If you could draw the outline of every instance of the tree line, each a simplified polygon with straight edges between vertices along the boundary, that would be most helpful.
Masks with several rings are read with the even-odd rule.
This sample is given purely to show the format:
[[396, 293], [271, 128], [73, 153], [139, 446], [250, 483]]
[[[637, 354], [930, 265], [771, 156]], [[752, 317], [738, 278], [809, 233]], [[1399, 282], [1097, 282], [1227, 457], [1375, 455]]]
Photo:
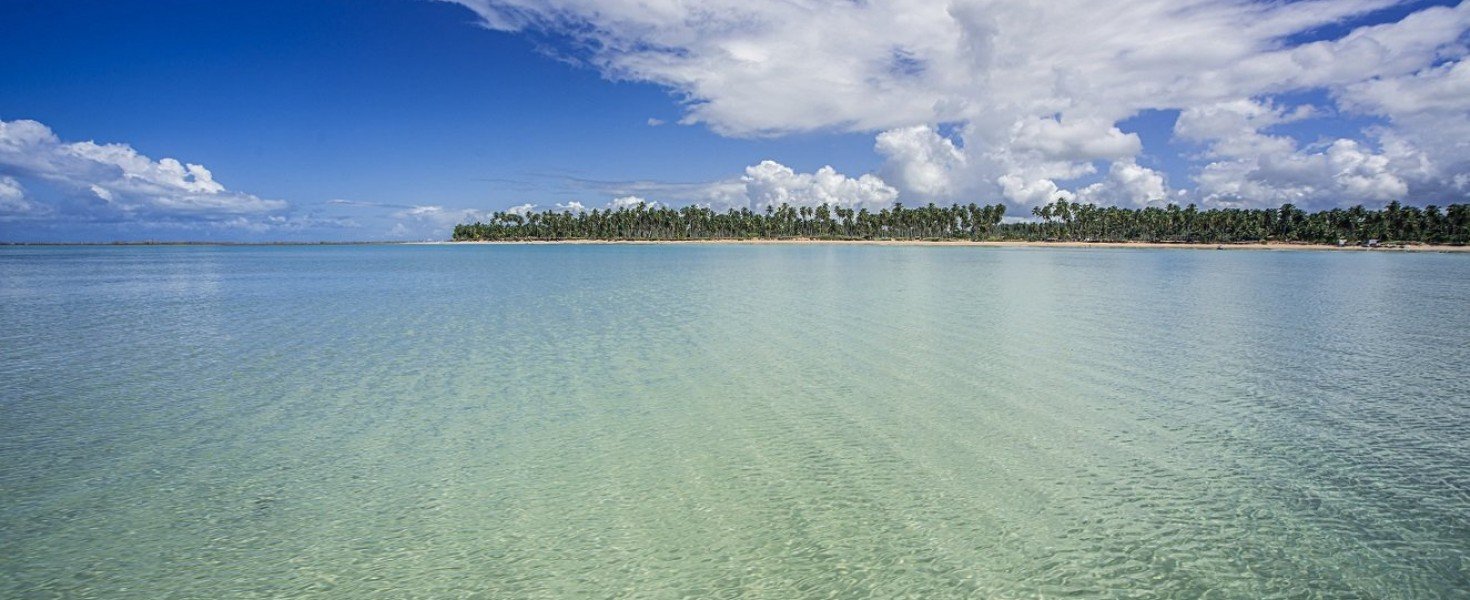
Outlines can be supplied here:
[[680, 208], [647, 206], [581, 212], [551, 211], [525, 213], [497, 212], [486, 222], [456, 225], [453, 232], [454, 241], [807, 239], [840, 240], [942, 240], [1152, 242], [1230, 243], [1271, 241], [1328, 244], [1403, 243], [1470, 244], [1470, 204], [1453, 204], [1443, 209], [1432, 205], [1421, 208], [1392, 202], [1379, 211], [1357, 206], [1308, 213], [1289, 203], [1273, 209], [1213, 208], [1201, 211], [1195, 205], [1136, 208], [1103, 207], [1060, 199], [1032, 210], [1037, 220], [1002, 223], [1007, 208], [1001, 204], [906, 207], [900, 203], [874, 212], [824, 204], [813, 207], [769, 206], [762, 212], [743, 208], [720, 212], [694, 205]]

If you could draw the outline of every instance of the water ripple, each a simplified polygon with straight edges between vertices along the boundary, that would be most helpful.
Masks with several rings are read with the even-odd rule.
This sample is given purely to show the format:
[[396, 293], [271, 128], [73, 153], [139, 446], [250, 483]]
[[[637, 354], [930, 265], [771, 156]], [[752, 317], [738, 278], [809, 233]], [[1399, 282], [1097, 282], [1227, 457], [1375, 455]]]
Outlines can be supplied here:
[[1465, 598], [1470, 587], [1470, 311], [1470, 265], [1461, 256], [850, 247], [539, 246], [535, 247], [195, 248], [0, 248], [0, 597], [903, 598], [1163, 597], [1168, 598]]

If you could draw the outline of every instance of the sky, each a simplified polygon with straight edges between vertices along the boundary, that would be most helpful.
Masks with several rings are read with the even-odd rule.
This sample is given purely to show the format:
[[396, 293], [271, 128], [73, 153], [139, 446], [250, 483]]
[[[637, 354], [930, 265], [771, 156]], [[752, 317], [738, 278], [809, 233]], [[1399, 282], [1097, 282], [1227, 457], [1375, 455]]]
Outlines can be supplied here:
[[444, 240], [455, 223], [484, 219], [496, 211], [581, 210], [645, 203], [733, 208], [828, 203], [875, 209], [892, 204], [1005, 203], [1014, 216], [1057, 198], [1125, 207], [1193, 203], [1203, 207], [1377, 207], [1391, 201], [1440, 206], [1470, 200], [1470, 2], [1362, 0], [438, 0], [2, 0], [0, 22], [9, 25], [0, 62], [0, 242]]

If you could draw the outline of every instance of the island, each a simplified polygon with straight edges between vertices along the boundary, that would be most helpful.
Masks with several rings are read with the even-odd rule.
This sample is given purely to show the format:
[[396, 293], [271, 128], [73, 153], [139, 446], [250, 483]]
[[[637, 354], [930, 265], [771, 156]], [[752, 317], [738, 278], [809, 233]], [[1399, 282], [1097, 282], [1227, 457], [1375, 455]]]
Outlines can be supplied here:
[[1129, 208], [1079, 203], [1060, 199], [1032, 210], [1033, 220], [1005, 220], [1006, 208], [1003, 204], [906, 207], [899, 203], [876, 212], [827, 204], [815, 206], [768, 205], [762, 212], [736, 208], [721, 212], [697, 205], [677, 208], [641, 204], [630, 208], [585, 211], [495, 212], [488, 221], [456, 225], [451, 239], [458, 242], [537, 241], [823, 241], [984, 242], [1211, 245], [1276, 244], [1363, 248], [1432, 246], [1465, 247], [1470, 241], [1470, 204], [1416, 207], [1393, 202], [1378, 211], [1359, 206], [1308, 212], [1288, 203], [1276, 209], [1217, 208], [1201, 210], [1196, 205]]

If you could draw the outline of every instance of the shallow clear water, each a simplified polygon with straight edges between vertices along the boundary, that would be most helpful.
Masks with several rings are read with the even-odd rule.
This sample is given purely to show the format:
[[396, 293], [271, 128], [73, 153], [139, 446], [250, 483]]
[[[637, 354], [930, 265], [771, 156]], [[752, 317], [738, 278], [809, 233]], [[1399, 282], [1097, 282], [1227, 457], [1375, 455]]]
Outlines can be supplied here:
[[443, 246], [438, 247], [120, 248], [0, 248], [0, 597], [217, 598], [230, 597], [720, 597], [1468, 597], [1470, 564], [1470, 255], [828, 246]]

